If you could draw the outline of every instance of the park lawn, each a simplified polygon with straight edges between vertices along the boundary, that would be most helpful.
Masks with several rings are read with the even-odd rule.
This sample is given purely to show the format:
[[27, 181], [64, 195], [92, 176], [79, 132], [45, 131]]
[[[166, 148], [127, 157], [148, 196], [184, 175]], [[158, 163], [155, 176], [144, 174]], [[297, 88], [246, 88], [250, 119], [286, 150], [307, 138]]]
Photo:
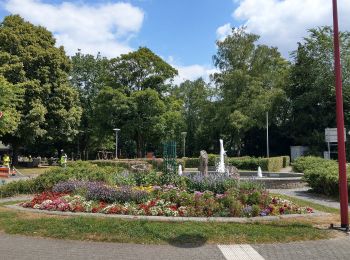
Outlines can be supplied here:
[[109, 218], [52, 216], [35, 213], [13, 211], [3, 206], [7, 204], [12, 204], [15, 202], [8, 202], [0, 205], [0, 230], [10, 234], [16, 234], [65, 239], [130, 243], [155, 244], [193, 244], [216, 243], [232, 244], [239, 243], [263, 243], [286, 242], [308, 240], [325, 239], [337, 236], [334, 231], [314, 227], [314, 223], [308, 223], [306, 219], [302, 221], [289, 219], [285, 221], [273, 222], [265, 222], [249, 224], [230, 223], [166, 222], [151, 222], [136, 220], [128, 220]]
[[26, 175], [36, 176], [44, 173], [50, 169], [51, 168], [50, 166], [44, 167], [27, 168], [26, 167], [16, 166], [16, 168], [21, 174]]

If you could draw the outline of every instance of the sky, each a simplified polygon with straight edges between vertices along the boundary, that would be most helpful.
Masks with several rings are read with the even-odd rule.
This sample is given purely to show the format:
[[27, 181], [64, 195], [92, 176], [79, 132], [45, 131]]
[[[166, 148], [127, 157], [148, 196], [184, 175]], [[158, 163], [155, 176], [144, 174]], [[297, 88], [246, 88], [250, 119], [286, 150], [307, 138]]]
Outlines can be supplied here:
[[[53, 33], [57, 40], [57, 45], [63, 45], [68, 55], [74, 55], [79, 48], [84, 53], [95, 54], [99, 53], [110, 58], [135, 50], [140, 46], [146, 46], [178, 70], [180, 75], [175, 79], [176, 84], [186, 79], [193, 80], [201, 76], [207, 80], [209, 75], [216, 71], [211, 58], [216, 52], [215, 41], [224, 39], [231, 31], [232, 27], [246, 26], [247, 30], [261, 36], [259, 43], [277, 47], [285, 58], [289, 58], [290, 52], [296, 49], [297, 44], [307, 35], [307, 29], [325, 25], [332, 25], [332, 9], [331, 0], [179, 0], [66, 0], [0, 0], [0, 19], [10, 14], [18, 14], [34, 24], [44, 26]], [[347, 0], [338, 0], [340, 30], [350, 30], [350, 6]]]

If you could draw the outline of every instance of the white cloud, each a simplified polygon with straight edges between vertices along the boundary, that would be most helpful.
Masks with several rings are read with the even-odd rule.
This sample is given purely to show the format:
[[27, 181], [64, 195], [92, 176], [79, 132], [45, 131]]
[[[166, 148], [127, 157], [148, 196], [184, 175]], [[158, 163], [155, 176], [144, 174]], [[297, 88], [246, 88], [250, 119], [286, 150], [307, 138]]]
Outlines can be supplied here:
[[185, 66], [173, 65], [175, 64], [171, 65], [178, 70], [178, 74], [179, 74], [174, 80], [174, 84], [179, 84], [184, 81], [187, 80], [195, 80], [201, 77], [202, 77], [204, 81], [209, 82], [209, 76], [217, 71], [216, 69], [209, 66], [199, 65], [197, 64], [193, 65]]
[[45, 3], [41, 0], [7, 0], [4, 5], [5, 9], [11, 13], [20, 15], [32, 23], [44, 26], [49, 30], [53, 32], [57, 40], [57, 45], [63, 45], [69, 55], [73, 55], [79, 48], [85, 53], [97, 54], [100, 51], [104, 55], [108, 57], [114, 57], [132, 50], [129, 45], [129, 41], [141, 28], [144, 18], [144, 14], [142, 10], [128, 3], [119, 2], [117, 3], [108, 3], [96, 5], [89, 5], [80, 1], [78, 3], [66, 2], [59, 4], [51, 4]]
[[[290, 51], [296, 49], [298, 41], [302, 41], [303, 37], [307, 36], [307, 29], [313, 28], [317, 26], [332, 25], [332, 1], [326, 0], [267, 0], [263, 1], [259, 0], [237, 0], [238, 6], [234, 11], [232, 16], [236, 21], [240, 21], [246, 26], [248, 30], [261, 36], [260, 42], [266, 44], [279, 47], [280, 50], [287, 58]], [[346, 30], [350, 30], [350, 6], [347, 0], [339, 0], [338, 3], [340, 29]]]
[[232, 31], [232, 27], [230, 23], [228, 23], [224, 24], [224, 25], [217, 28], [216, 33], [217, 37], [219, 41], [223, 41], [231, 32]]

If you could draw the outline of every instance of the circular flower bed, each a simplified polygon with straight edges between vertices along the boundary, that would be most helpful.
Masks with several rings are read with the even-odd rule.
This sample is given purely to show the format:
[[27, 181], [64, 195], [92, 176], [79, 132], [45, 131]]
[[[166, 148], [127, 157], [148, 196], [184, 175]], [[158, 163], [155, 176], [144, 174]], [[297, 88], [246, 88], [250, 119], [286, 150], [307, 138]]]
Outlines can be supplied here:
[[198, 191], [192, 192], [172, 185], [156, 186], [133, 186], [112, 187], [100, 182], [76, 181], [69, 181], [56, 184], [51, 191], [44, 192], [35, 196], [32, 200], [21, 204], [24, 207], [45, 210], [58, 211], [85, 212], [111, 214], [162, 216], [205, 217], [247, 217], [312, 213], [313, 209], [306, 207], [301, 207], [290, 201], [271, 196], [265, 189], [251, 185], [244, 185], [240, 187], [231, 188], [222, 193], [215, 193], [211, 191]]

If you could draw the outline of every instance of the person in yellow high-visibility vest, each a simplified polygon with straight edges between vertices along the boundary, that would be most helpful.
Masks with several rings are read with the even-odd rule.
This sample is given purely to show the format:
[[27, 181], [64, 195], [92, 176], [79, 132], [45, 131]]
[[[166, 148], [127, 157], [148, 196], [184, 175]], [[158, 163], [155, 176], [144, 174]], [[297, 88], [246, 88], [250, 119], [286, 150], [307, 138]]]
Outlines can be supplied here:
[[3, 157], [3, 165], [9, 169], [9, 175], [10, 173], [10, 162], [11, 160], [8, 154], [5, 154]]
[[62, 154], [60, 159], [60, 163], [62, 167], [66, 168], [67, 164], [67, 156], [64, 152], [64, 154]]

